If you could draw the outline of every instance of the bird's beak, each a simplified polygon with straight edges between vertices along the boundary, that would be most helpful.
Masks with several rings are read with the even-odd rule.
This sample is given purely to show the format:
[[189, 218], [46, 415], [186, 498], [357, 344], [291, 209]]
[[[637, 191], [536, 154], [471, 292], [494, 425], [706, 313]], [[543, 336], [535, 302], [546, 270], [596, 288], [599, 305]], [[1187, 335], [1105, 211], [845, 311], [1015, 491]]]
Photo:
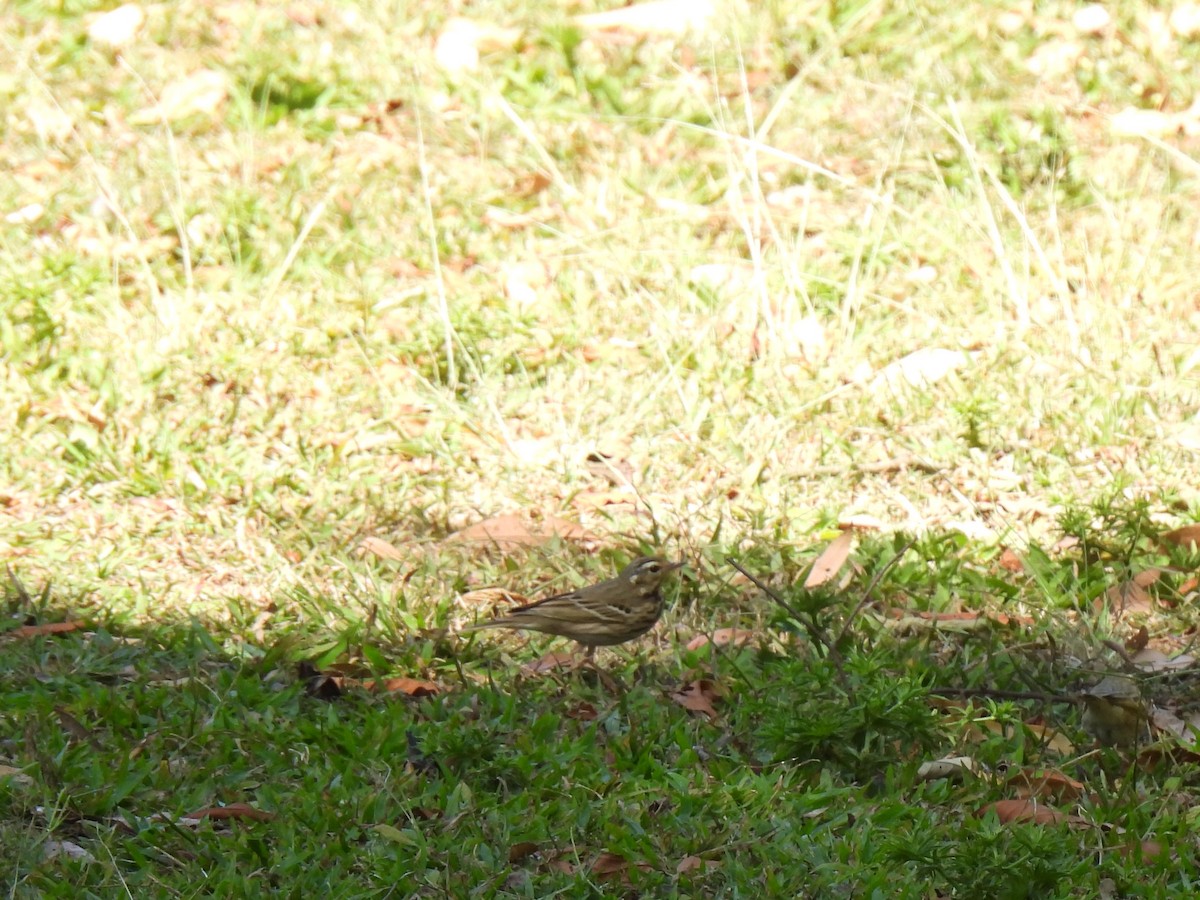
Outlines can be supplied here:
[[674, 570], [680, 568], [685, 565], [685, 562], [681, 560], [682, 561], [667, 563], [664, 567], [663, 571], [665, 572]]

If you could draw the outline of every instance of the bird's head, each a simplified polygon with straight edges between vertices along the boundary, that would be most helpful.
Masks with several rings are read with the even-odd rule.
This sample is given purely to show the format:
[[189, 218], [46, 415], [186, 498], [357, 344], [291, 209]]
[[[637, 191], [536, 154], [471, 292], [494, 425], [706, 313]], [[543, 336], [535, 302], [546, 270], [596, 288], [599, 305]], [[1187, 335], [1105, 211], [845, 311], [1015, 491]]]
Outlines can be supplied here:
[[670, 572], [681, 567], [683, 562], [670, 562], [660, 557], [642, 557], [635, 560], [622, 570], [620, 578], [637, 588], [655, 590]]

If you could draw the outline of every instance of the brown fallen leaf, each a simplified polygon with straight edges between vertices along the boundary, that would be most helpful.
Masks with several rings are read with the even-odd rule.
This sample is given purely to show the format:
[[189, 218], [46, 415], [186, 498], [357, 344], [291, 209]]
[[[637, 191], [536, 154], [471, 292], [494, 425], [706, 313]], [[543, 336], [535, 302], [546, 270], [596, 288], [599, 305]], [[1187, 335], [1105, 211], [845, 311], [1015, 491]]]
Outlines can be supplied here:
[[270, 812], [258, 809], [244, 803], [235, 803], [224, 806], [203, 808], [186, 816], [186, 820], [201, 820], [205, 818], [219, 820], [237, 820], [270, 821], [275, 818], [275, 814]]
[[1131, 660], [1140, 671], [1149, 672], [1177, 671], [1192, 668], [1196, 663], [1196, 659], [1187, 653], [1170, 656], [1154, 647], [1148, 646], [1131, 656]]
[[433, 696], [441, 692], [442, 688], [434, 682], [406, 677], [395, 677], [388, 679], [370, 679], [362, 681], [360, 685], [363, 689], [373, 692], [398, 693], [413, 697]]
[[619, 489], [600, 490], [585, 489], [576, 494], [571, 500], [572, 505], [579, 509], [595, 509], [614, 506], [637, 506], [638, 498], [632, 490], [617, 488]]
[[713, 703], [716, 698], [715, 683], [708, 679], [697, 679], [681, 689], [670, 694], [671, 699], [689, 711], [705, 715], [711, 720], [716, 719], [718, 715]]
[[1024, 571], [1024, 564], [1020, 556], [1011, 549], [1006, 547], [1002, 552], [998, 560], [1000, 567], [1010, 572], [1019, 574]]
[[1161, 576], [1160, 570], [1150, 569], [1139, 573], [1119, 584], [1109, 587], [1105, 592], [1102, 599], [1097, 599], [1097, 608], [1102, 609], [1105, 603], [1114, 613], [1121, 614], [1151, 613], [1154, 608], [1154, 601], [1147, 588], [1154, 584]]
[[1184, 547], [1195, 553], [1200, 547], [1200, 523], [1177, 528], [1164, 534], [1159, 538], [1161, 542], [1170, 546]]
[[72, 739], [86, 743], [95, 749], [100, 749], [101, 745], [92, 732], [62, 706], [56, 706], [55, 711], [63, 729]]
[[168, 84], [163, 90], [157, 104], [130, 115], [129, 122], [135, 125], [155, 125], [164, 122], [175, 122], [195, 116], [214, 117], [229, 95], [230, 83], [227, 74], [214, 70], [200, 70]]
[[587, 702], [580, 702], [566, 709], [566, 716], [570, 718], [582, 721], [594, 721], [598, 716], [598, 712], [595, 706]]
[[1022, 616], [1013, 616], [1001, 613], [973, 612], [954, 612], [938, 613], [920, 610], [889, 609], [888, 613], [892, 618], [884, 623], [888, 630], [905, 631], [935, 628], [939, 630], [962, 633], [970, 633], [989, 627], [994, 624], [1004, 626], [1028, 626], [1033, 624], [1033, 618]]
[[892, 392], [903, 387], [928, 388], [955, 371], [970, 364], [978, 354], [943, 348], [921, 348], [889, 364], [880, 370], [872, 380], [871, 385], [876, 390], [887, 389]]
[[522, 841], [514, 844], [510, 846], [508, 854], [508, 860], [510, 864], [515, 864], [521, 862], [537, 852], [540, 846], [535, 842], [529, 841]]
[[547, 871], [568, 875], [574, 875], [576, 872], [576, 867], [572, 861], [564, 856], [560, 855], [552, 858], [546, 861], [542, 868]]
[[305, 692], [310, 696], [329, 701], [341, 697], [342, 691], [337, 678], [320, 671], [308, 661], [302, 660], [298, 665], [297, 670], [298, 678], [305, 683]]
[[756, 632], [747, 629], [729, 628], [723, 628], [715, 630], [711, 635], [699, 635], [690, 640], [686, 646], [688, 650], [693, 651], [711, 643], [715, 646], [725, 646], [729, 645], [740, 646], [750, 642], [757, 636]]
[[1083, 795], [1085, 788], [1084, 784], [1073, 779], [1057, 769], [1041, 770], [1016, 769], [1009, 772], [1005, 781], [1009, 786], [1015, 788], [1021, 799], [1051, 799], [1057, 802], [1068, 802], [1076, 800]]
[[435, 61], [440, 68], [450, 74], [475, 71], [479, 68], [481, 53], [510, 50], [516, 46], [521, 38], [521, 30], [514, 28], [504, 28], [487, 22], [458, 17], [453, 17], [446, 22], [435, 43]]
[[652, 868], [646, 863], [632, 863], [619, 854], [606, 851], [600, 854], [590, 867], [589, 872], [600, 881], [607, 881], [618, 879], [626, 883], [629, 881], [628, 875], [631, 868], [637, 868], [644, 871], [648, 871]]
[[21, 769], [6, 765], [0, 764], [0, 780], [6, 780], [10, 783], [22, 786], [31, 786], [34, 782], [32, 778], [26, 774]]
[[703, 867], [704, 861], [700, 856], [690, 855], [681, 859], [676, 868], [676, 874], [685, 874]]
[[1124, 646], [1127, 652], [1132, 653], [1137, 653], [1145, 649], [1149, 642], [1150, 638], [1148, 628], [1143, 624], [1136, 632], [1126, 639]]
[[601, 32], [614, 32], [634, 37], [679, 36], [691, 31], [704, 32], [710, 27], [716, 12], [716, 0], [651, 0], [602, 12], [576, 16], [574, 22], [584, 33]]
[[90, 17], [86, 30], [88, 38], [95, 43], [114, 48], [120, 48], [130, 43], [137, 35], [145, 20], [145, 14], [140, 6], [134, 3], [127, 3], [114, 9]]
[[84, 622], [74, 621], [46, 623], [38, 625], [24, 625], [6, 632], [4, 636], [20, 639], [25, 639], [40, 636], [73, 632], [85, 627]]
[[557, 671], [564, 671], [573, 669], [578, 661], [574, 655], [568, 652], [550, 652], [538, 659], [522, 666], [522, 671], [529, 675], [542, 675]]
[[1153, 727], [1158, 735], [1167, 734], [1183, 743], [1195, 744], [1195, 733], [1191, 731], [1188, 724], [1173, 711], [1162, 708], [1155, 708], [1151, 711], [1150, 720]]
[[594, 860], [590, 868], [592, 874], [603, 877], [624, 872], [629, 867], [629, 862], [621, 855], [605, 851]]
[[1056, 824], [1068, 821], [1068, 816], [1054, 808], [1030, 799], [1010, 799], [998, 801], [975, 812], [978, 818], [993, 810], [1002, 824], [1017, 822], [1033, 822], [1039, 824]]
[[1074, 743], [1061, 732], [1049, 726], [1042, 724], [1026, 722], [1023, 727], [1040, 741], [1045, 749], [1053, 751], [1065, 756], [1073, 754], [1075, 750]]
[[855, 533], [851, 530], [846, 530], [833, 539], [817, 558], [804, 582], [804, 587], [810, 589], [823, 586], [833, 579], [845, 564], [855, 541]]
[[381, 559], [396, 561], [402, 560], [405, 556], [400, 550], [390, 543], [380, 538], [374, 537], [368, 537], [363, 539], [359, 546], [360, 551], [372, 554]]
[[595, 537], [576, 523], [551, 515], [542, 516], [540, 521], [533, 521], [519, 514], [504, 514], [475, 523], [451, 535], [448, 540], [452, 542], [485, 544], [504, 550], [542, 546], [557, 537], [566, 541], [583, 542], [596, 541]]

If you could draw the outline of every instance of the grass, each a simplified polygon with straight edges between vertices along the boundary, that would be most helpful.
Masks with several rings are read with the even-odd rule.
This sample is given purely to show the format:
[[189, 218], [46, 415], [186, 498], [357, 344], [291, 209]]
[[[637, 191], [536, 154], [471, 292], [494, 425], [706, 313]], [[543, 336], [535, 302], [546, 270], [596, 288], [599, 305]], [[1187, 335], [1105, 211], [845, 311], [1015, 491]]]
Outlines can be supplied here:
[[[448, 74], [433, 57], [447, 14], [424, 4], [170, 6], [156, 9], [118, 51], [87, 33], [101, 4], [15, 4], [3, 10], [2, 147], [13, 177], [0, 180], [0, 557], [18, 578], [5, 588], [9, 627], [74, 620], [78, 631], [3, 639], [0, 764], [18, 771], [0, 780], [0, 849], [11, 895], [321, 892], [335, 896], [598, 893], [830, 896], [1095, 896], [1107, 887], [1167, 895], [1192, 889], [1194, 772], [1185, 752], [1154, 768], [1147, 753], [1088, 748], [1072, 693], [1124, 663], [1105, 641], [1186, 650], [1194, 560], [1158, 537], [1196, 518], [1197, 315], [1191, 263], [1200, 227], [1190, 108], [1197, 43], [1153, 5], [1123, 1], [1092, 34], [1064, 1], [1013, 10], [916, 0], [908, 4], [735, 4], [703, 38], [602, 36], [546, 4], [495, 3], [471, 14], [521, 31], [515, 46], [484, 50], [481, 69]], [[533, 596], [609, 575], [633, 554], [654, 549], [691, 561], [654, 635], [602, 659], [628, 691], [614, 696], [589, 675], [538, 674], [522, 668], [557, 643], [458, 631], [488, 611], [461, 595], [493, 583]], [[1083, 820], [1047, 826], [980, 814], [1016, 792], [1002, 777], [924, 782], [920, 764], [952, 752], [999, 770], [1059, 769], [1086, 789], [1049, 802]], [[519, 547], [454, 539], [466, 526], [503, 514], [582, 525], [587, 539], [520, 535]], [[812, 591], [799, 585], [838, 523], [871, 522], [839, 577]], [[352, 686], [322, 700], [295, 668], [303, 660], [338, 678], [431, 681], [432, 697]], [[1166, 566], [1142, 608], [1122, 615], [1105, 592], [1154, 566]], [[1191, 696], [1186, 672], [1148, 676], [1145, 693], [1184, 716]], [[891, 611], [974, 614], [970, 630], [898, 629]], [[734, 575], [731, 554], [781, 593], [792, 614]], [[172, 89], [208, 69], [212, 93], [189, 109]], [[273, 818], [180, 818], [238, 802]], [[750, 642], [685, 649], [692, 638], [735, 627]], [[1145, 138], [1115, 127], [1129, 108], [1151, 114]], [[936, 688], [984, 690], [968, 704], [935, 703]], [[1073, 746], [1042, 745], [1042, 726], [1061, 728]], [[88, 857], [49, 853], [74, 841]]]

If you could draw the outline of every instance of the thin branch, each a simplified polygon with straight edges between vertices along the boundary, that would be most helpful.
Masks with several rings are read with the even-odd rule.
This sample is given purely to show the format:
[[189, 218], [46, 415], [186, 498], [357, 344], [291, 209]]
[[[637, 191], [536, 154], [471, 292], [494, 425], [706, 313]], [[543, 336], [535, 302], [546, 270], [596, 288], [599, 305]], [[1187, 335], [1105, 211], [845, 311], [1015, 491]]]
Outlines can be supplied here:
[[883, 577], [915, 544], [917, 538], [911, 538], [902, 549], [875, 574], [865, 590], [859, 602], [846, 619], [842, 629], [838, 635], [835, 643], [840, 644], [845, 637], [852, 623], [870, 598], [872, 593]]
[[825, 648], [836, 669], [840, 681], [847, 694], [853, 694], [845, 672], [842, 658], [836, 647], [825, 635], [813, 616], [803, 614], [755, 576], [748, 571], [733, 557], [726, 557], [727, 562], [736, 569], [788, 613], [799, 624], [804, 628], [813, 642]]

